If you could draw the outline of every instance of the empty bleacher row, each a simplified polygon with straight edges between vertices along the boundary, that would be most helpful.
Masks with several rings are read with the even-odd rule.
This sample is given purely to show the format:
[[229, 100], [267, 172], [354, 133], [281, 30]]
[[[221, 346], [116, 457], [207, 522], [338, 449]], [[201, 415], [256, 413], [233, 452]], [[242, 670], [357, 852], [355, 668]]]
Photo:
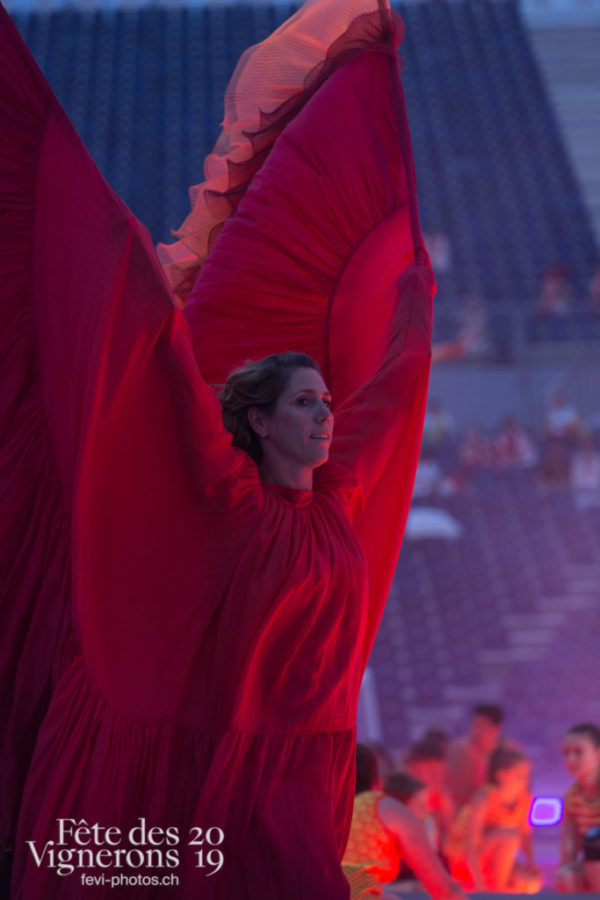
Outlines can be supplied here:
[[[465, 296], [478, 295], [495, 304], [534, 304], [543, 272], [557, 263], [568, 268], [577, 297], [583, 297], [597, 253], [593, 232], [516, 4], [510, 0], [479, 0], [475, 2], [399, 4], [407, 29], [400, 51], [404, 61], [403, 77], [414, 144], [423, 231], [446, 234], [450, 245], [450, 264], [438, 273], [441, 303], [461, 302]], [[263, 38], [292, 11], [291, 5], [196, 7], [79, 11], [64, 8], [50, 13], [15, 13], [16, 22], [90, 151], [112, 186], [149, 228], [155, 240], [167, 240], [188, 212], [187, 187], [202, 180], [202, 163], [218, 135], [225, 85], [243, 49]]]

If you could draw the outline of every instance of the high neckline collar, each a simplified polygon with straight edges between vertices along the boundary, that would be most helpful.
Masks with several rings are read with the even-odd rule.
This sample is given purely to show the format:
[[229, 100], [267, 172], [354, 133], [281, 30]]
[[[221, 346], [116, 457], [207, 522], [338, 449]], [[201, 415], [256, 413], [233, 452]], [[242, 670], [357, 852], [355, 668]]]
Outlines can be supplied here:
[[294, 506], [300, 507], [310, 505], [313, 497], [313, 490], [304, 490], [291, 487], [273, 482], [263, 482], [263, 487], [280, 498]]

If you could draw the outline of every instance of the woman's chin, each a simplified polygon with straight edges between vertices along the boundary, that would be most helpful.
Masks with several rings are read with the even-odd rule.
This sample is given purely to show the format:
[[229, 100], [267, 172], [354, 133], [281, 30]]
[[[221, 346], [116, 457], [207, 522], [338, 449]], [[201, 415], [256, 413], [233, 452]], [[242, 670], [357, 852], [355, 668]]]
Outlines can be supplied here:
[[314, 455], [313, 467], [316, 468], [321, 466], [327, 462], [329, 458], [329, 447], [323, 448], [322, 452]]

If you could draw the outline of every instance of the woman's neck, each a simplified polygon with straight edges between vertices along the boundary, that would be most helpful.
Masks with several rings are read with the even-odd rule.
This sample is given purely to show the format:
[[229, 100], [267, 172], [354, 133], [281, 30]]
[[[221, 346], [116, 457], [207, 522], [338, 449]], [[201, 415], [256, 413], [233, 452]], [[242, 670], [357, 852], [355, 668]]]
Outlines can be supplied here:
[[291, 463], [287, 462], [270, 463], [264, 461], [258, 466], [259, 476], [262, 482], [270, 482], [294, 489], [308, 491], [312, 491], [313, 487], [313, 469], [300, 466], [295, 466]]

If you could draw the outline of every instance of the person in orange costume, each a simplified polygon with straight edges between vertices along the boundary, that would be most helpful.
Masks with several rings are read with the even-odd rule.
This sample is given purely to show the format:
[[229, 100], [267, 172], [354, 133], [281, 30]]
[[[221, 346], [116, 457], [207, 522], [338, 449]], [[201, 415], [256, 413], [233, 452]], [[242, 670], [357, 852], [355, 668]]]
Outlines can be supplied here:
[[357, 750], [356, 793], [351, 830], [342, 865], [352, 887], [352, 898], [362, 898], [365, 893], [376, 893], [389, 900], [392, 888], [388, 886], [398, 875], [400, 864], [404, 860], [433, 900], [459, 900], [464, 896], [458, 884], [451, 879], [441, 863], [418, 816], [403, 803], [383, 792], [376, 754], [369, 748], [359, 743]]
[[404, 758], [406, 769], [414, 776], [422, 780], [427, 786], [427, 799], [428, 809], [433, 819], [440, 848], [447, 836], [455, 814], [453, 801], [445, 787], [445, 753], [441, 746], [433, 741], [424, 739], [411, 745]]
[[[444, 849], [453, 875], [468, 889], [525, 893], [536, 893], [540, 889], [542, 881], [540, 871], [534, 864], [529, 819], [531, 796], [529, 791], [530, 763], [521, 751], [511, 747], [498, 747], [492, 752], [489, 763], [487, 782], [459, 812]], [[516, 859], [520, 850], [526, 858], [525, 864]]]
[[446, 785], [457, 810], [465, 805], [486, 782], [488, 766], [491, 753], [500, 744], [504, 712], [502, 708], [495, 704], [479, 704], [473, 708], [469, 733], [462, 739], [451, 743], [446, 754]]

